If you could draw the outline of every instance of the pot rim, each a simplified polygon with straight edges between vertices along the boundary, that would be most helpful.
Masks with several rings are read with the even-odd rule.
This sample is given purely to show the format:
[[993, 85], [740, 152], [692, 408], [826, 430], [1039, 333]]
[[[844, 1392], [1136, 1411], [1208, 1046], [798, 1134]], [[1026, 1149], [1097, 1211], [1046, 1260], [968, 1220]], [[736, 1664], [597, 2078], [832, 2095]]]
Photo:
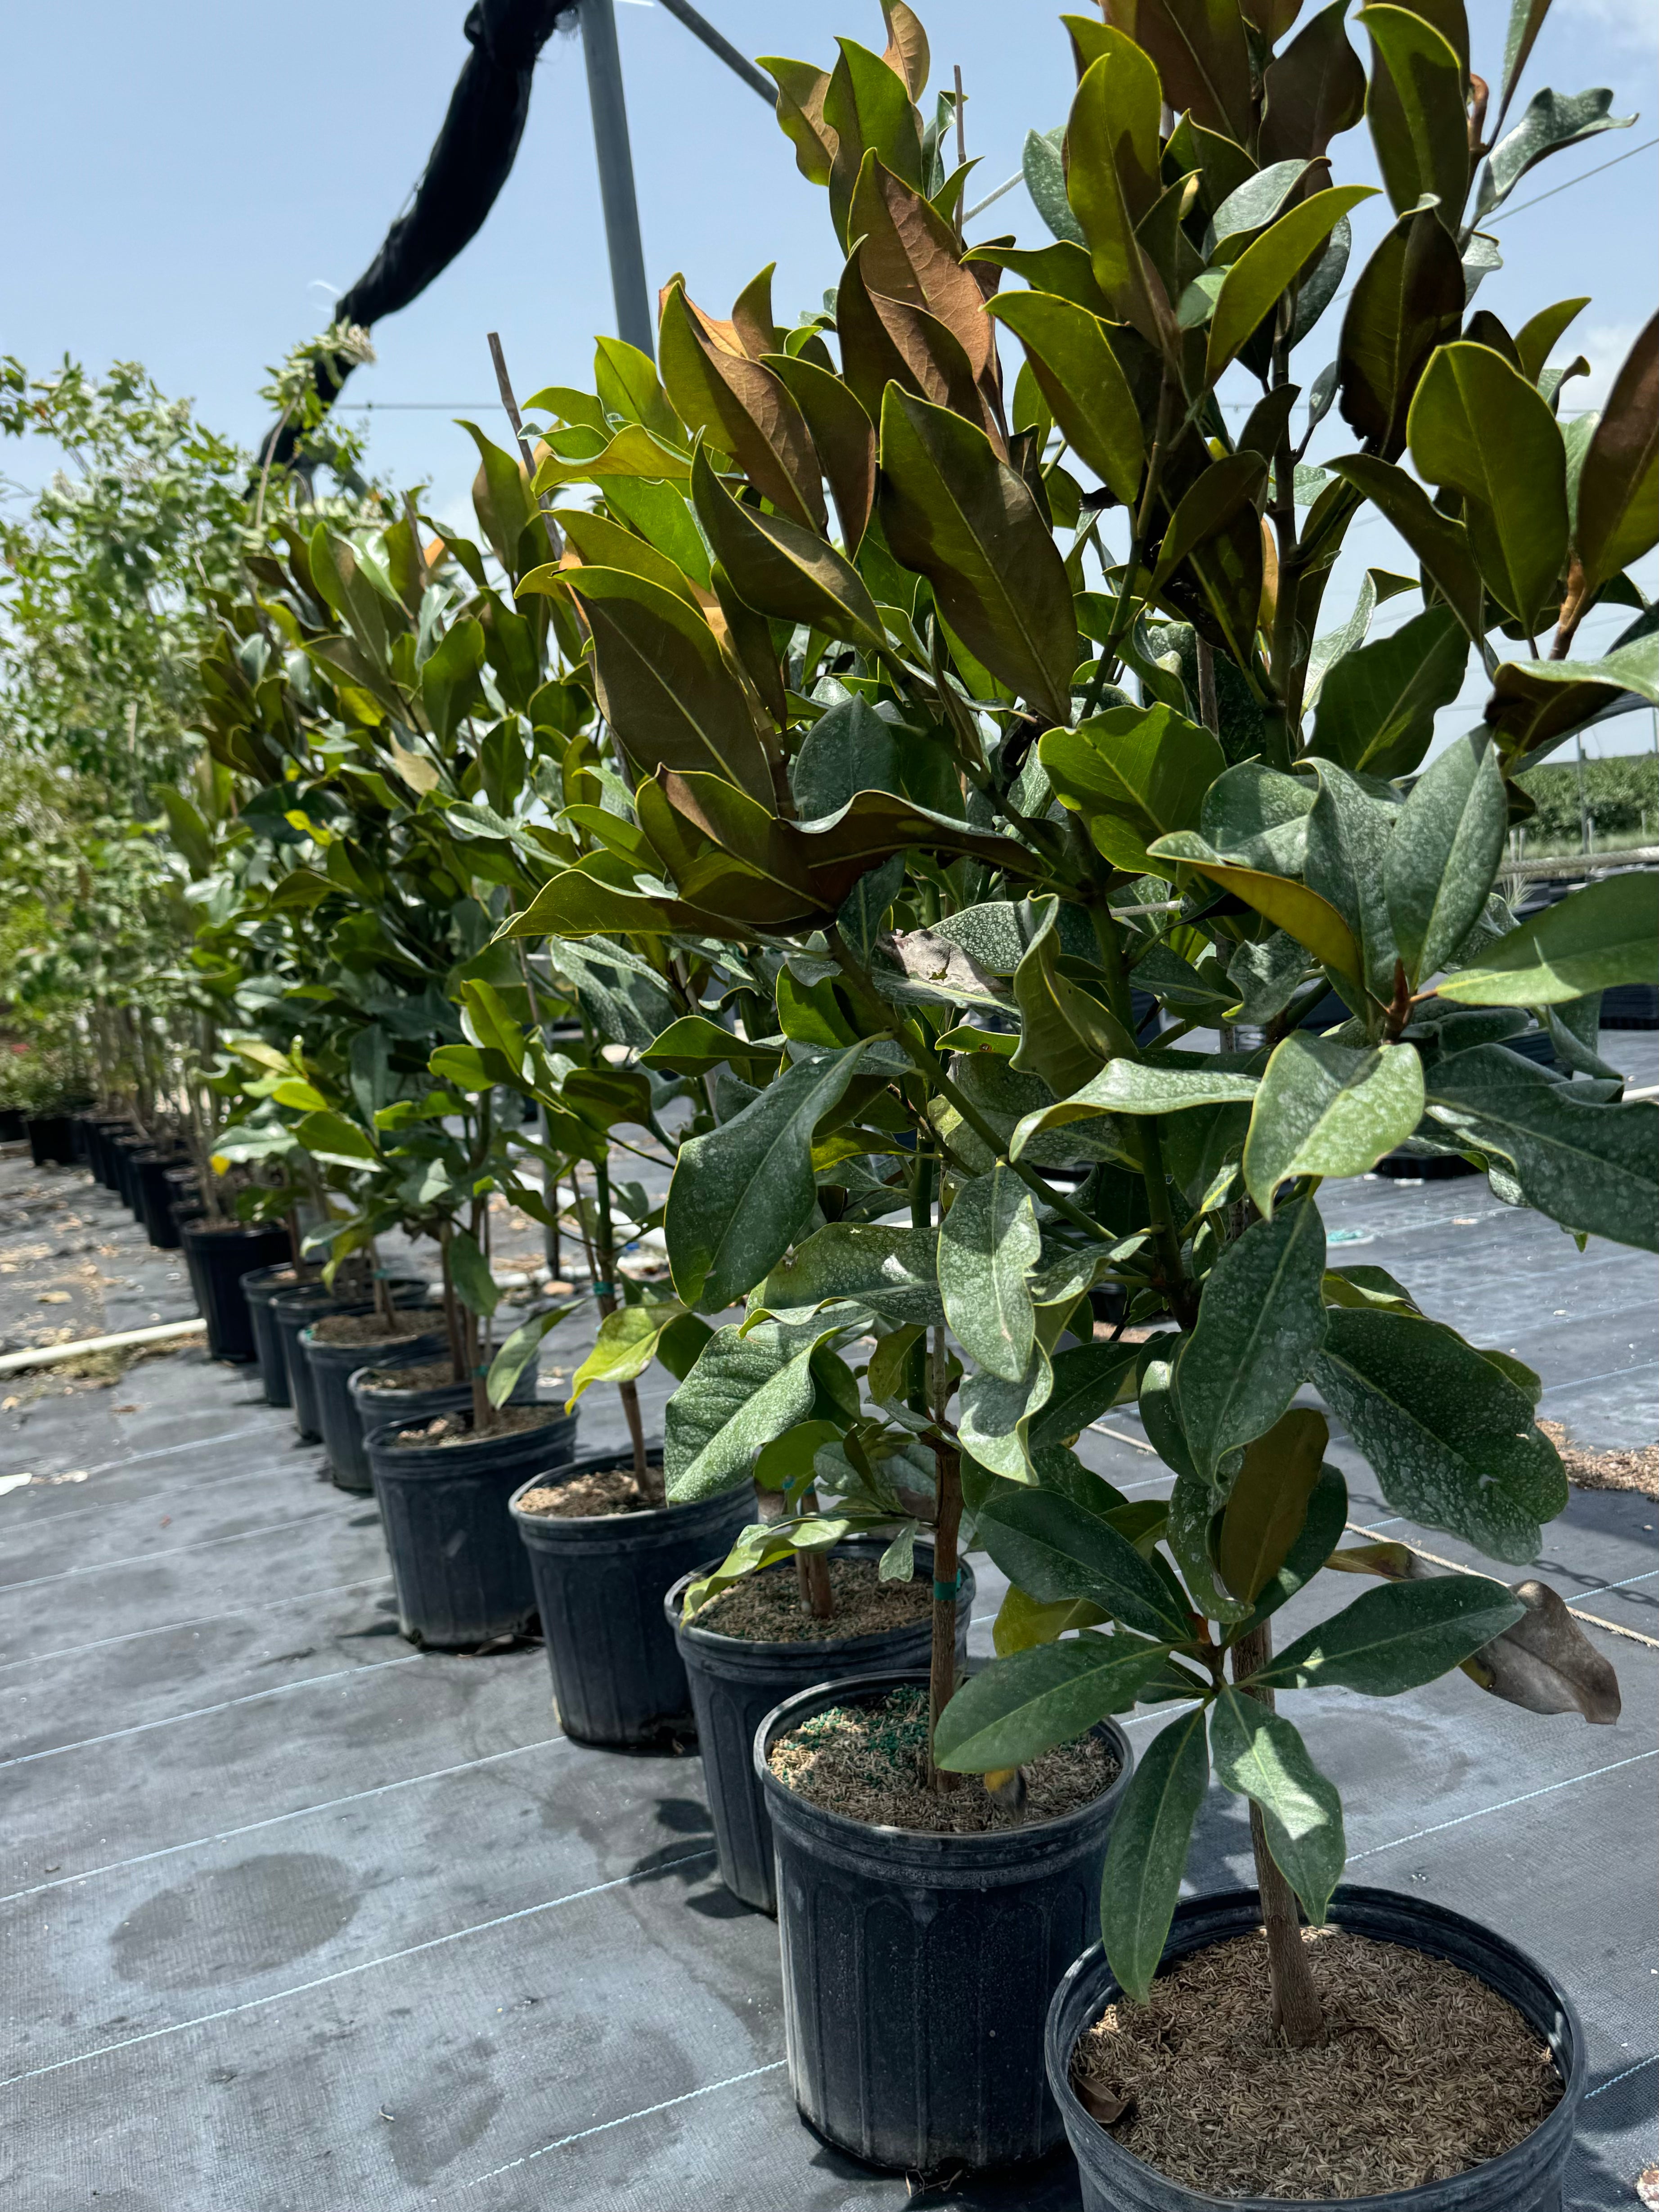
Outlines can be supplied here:
[[[1345, 1905], [1356, 1921], [1383, 1907], [1420, 1923], [1426, 1935], [1439, 1923], [1468, 1932], [1512, 1954], [1549, 1993], [1570, 2050], [1565, 2067], [1556, 2031], [1528, 2023], [1548, 2042], [1563, 2083], [1562, 2096], [1544, 2119], [1510, 2149], [1448, 2179], [1455, 2182], [1476, 2174], [1493, 2176], [1495, 2203], [1507, 2169], [1518, 2182], [1531, 2179], [1507, 2164], [1535, 2160], [1538, 2139], [1548, 2130], [1572, 2136], [1589, 2063], [1583, 2024], [1575, 2004], [1556, 1976], [1528, 1952], [1488, 1924], [1429, 1899], [1372, 1886], [1342, 1883], [1333, 1894], [1329, 1918], [1343, 1925]], [[1221, 2197], [1188, 2188], [1125, 2148], [1089, 2114], [1070, 2084], [1071, 2062], [1082, 2030], [1066, 2030], [1063, 2019], [1081, 1984], [1093, 1980], [1099, 1989], [1089, 2003], [1103, 2010], [1119, 1988], [1098, 1941], [1070, 1966], [1054, 1990], [1044, 2027], [1044, 2056], [1049, 2088], [1068, 2127], [1081, 2122], [1101, 2137], [1109, 2166], [1136, 2168], [1184, 2192], [1195, 2212], [1282, 2212], [1285, 2198]], [[1208, 1909], [1249, 1908], [1260, 1923], [1260, 1899], [1255, 1889], [1237, 1888], [1180, 1899], [1158, 1969], [1163, 1972], [1184, 1916], [1190, 1926]], [[1305, 2200], [1312, 2205], [1340, 2208], [1340, 2212], [1405, 2212], [1433, 2201], [1429, 2192], [1446, 2189], [1446, 2180], [1378, 2195]], [[1176, 1958], [1229, 1938], [1231, 1930], [1205, 1933], [1172, 1954]], [[1491, 1990], [1494, 1984], [1462, 1958], [1450, 1960]], [[1407, 1945], [1444, 1957], [1429, 1946]], [[1400, 1942], [1395, 1934], [1373, 1939]]]
[[[447, 1333], [441, 1326], [441, 1308], [432, 1309], [440, 1317], [439, 1327], [355, 1346], [332, 1343], [313, 1336], [317, 1321], [308, 1322], [299, 1332], [300, 1340], [312, 1355], [320, 1354], [329, 1360], [350, 1353], [382, 1354], [390, 1346], [413, 1346], [437, 1337], [447, 1340]], [[360, 1360], [359, 1364], [368, 1366], [374, 1364], [373, 1358]], [[317, 1320], [338, 1317], [337, 1314], [319, 1315]], [[411, 1306], [400, 1309], [404, 1312], [416, 1312], [420, 1309]], [[349, 1314], [352, 1309], [340, 1309]], [[372, 1307], [359, 1310], [373, 1310]]]
[[825, 1680], [795, 1692], [762, 1717], [753, 1738], [752, 1759], [775, 1820], [779, 1805], [801, 1808], [812, 1819], [829, 1824], [831, 1836], [893, 1841], [906, 1847], [945, 1845], [969, 1854], [978, 1847], [988, 1856], [1006, 1855], [1011, 1838], [1039, 1844], [1059, 1837], [1067, 1827], [1085, 1825], [1126, 1788], [1134, 1768], [1133, 1749], [1121, 1725], [1109, 1715], [1084, 1732], [1104, 1734], [1119, 1761], [1119, 1771], [1104, 1791], [1072, 1811], [1011, 1828], [969, 1833], [920, 1830], [861, 1820], [801, 1797], [781, 1783], [770, 1768], [767, 1755], [774, 1741], [797, 1724], [798, 1710], [828, 1695], [839, 1702], [856, 1694], [911, 1685], [928, 1686], [928, 1668], [884, 1669]]
[[[864, 1632], [856, 1636], [793, 1640], [748, 1638], [731, 1636], [681, 1618], [681, 1597], [687, 1586], [721, 1563], [713, 1559], [675, 1581], [663, 1599], [665, 1617], [675, 1633], [714, 1653], [750, 1653], [761, 1659], [813, 1650], [845, 1652], [860, 1644], [877, 1645], [901, 1632], [926, 1626], [929, 1614], [900, 1627]], [[878, 1536], [850, 1535], [816, 1553], [824, 1558], [866, 1558], [886, 1540]], [[971, 1606], [977, 1584], [968, 1560], [962, 1561], [963, 1581], [958, 1593], [958, 1611], [964, 1600]], [[932, 1544], [918, 1534], [915, 1548], [933, 1553]], [[912, 1582], [924, 1578], [913, 1572]]]
[[[469, 1452], [479, 1445], [495, 1446], [504, 1442], [514, 1442], [554, 1429], [560, 1423], [574, 1430], [578, 1418], [555, 1407], [538, 1407], [533, 1409], [548, 1411], [554, 1418], [537, 1425], [534, 1429], [486, 1432], [483, 1437], [469, 1433], [462, 1443], [436, 1447], [398, 1443], [398, 1433], [408, 1423], [398, 1419], [376, 1425], [364, 1439], [382, 1451], [394, 1451], [417, 1462], [423, 1458], [436, 1458], [439, 1453]], [[562, 1466], [556, 1472], [568, 1472]]]

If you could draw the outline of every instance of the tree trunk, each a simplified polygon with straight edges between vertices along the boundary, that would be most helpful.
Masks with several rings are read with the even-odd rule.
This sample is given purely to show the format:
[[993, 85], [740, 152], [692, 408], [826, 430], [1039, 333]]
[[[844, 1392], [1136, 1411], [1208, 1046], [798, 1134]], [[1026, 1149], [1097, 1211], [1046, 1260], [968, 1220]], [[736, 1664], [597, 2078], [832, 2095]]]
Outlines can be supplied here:
[[[816, 1619], [825, 1621], [833, 1618], [835, 1612], [828, 1560], [824, 1553], [815, 1551], [797, 1551], [794, 1557], [799, 1594], [804, 1608]], [[799, 1510], [803, 1517], [815, 1516], [820, 1510], [815, 1486], [809, 1482], [802, 1492]]]
[[[1297, 1896], [1270, 1854], [1261, 1814], [1253, 1802], [1250, 1808], [1251, 1837], [1268, 1954], [1273, 2026], [1291, 2048], [1306, 2048], [1323, 2042], [1325, 2035], [1324, 2018], [1302, 1936]], [[1267, 1622], [1237, 1641], [1231, 1652], [1234, 1681], [1242, 1681], [1262, 1667], [1272, 1656], [1271, 1627]], [[1271, 1710], [1275, 1703], [1270, 1689], [1249, 1692]]]

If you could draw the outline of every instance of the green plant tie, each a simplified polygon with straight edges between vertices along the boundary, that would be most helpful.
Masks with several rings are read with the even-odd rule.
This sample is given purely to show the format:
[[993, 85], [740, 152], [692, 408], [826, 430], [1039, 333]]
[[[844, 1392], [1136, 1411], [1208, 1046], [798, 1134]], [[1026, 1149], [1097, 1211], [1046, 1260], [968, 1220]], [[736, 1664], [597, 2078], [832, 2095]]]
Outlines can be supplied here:
[[954, 1599], [959, 1595], [963, 1581], [963, 1569], [959, 1566], [954, 1577], [948, 1583], [934, 1578], [933, 1584], [933, 1595], [935, 1602], [946, 1602]]

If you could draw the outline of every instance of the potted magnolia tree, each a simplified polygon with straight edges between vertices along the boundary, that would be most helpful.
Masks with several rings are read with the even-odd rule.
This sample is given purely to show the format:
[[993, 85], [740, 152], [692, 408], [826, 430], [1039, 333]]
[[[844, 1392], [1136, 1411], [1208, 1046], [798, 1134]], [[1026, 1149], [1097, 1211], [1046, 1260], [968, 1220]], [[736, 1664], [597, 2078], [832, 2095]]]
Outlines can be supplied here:
[[[574, 605], [624, 787], [595, 846], [554, 868], [513, 928], [648, 945], [689, 983], [714, 1084], [709, 1125], [681, 1144], [663, 1224], [678, 1299], [719, 1326], [669, 1404], [665, 1462], [671, 1499], [744, 1492], [764, 1451], [811, 1421], [819, 1502], [751, 1547], [908, 1522], [933, 1544], [932, 1665], [787, 1700], [756, 1741], [776, 1842], [792, 2082], [812, 2123], [860, 2155], [914, 2167], [1035, 2156], [1071, 2127], [1096, 2204], [1199, 2202], [1190, 2177], [1113, 2137], [1147, 2102], [1098, 2052], [1133, 2024], [1161, 1966], [1263, 1923], [1253, 2033], [1299, 2049], [1332, 2028], [1352, 1954], [1334, 1943], [1318, 2024], [1295, 1908], [1395, 1944], [1402, 1972], [1451, 1960], [1469, 2018], [1504, 2010], [1509, 2138], [1480, 2111], [1433, 2155], [1471, 2203], [1533, 2202], [1559, 2175], [1585, 2063], [1566, 2000], [1494, 1935], [1407, 1899], [1342, 1898], [1340, 1811], [1275, 1694], [1328, 1681], [1383, 1694], [1454, 1669], [1532, 1709], [1609, 1717], [1617, 1688], [1547, 1591], [1342, 1547], [1345, 1491], [1323, 1449], [1334, 1414], [1397, 1511], [1523, 1568], [1567, 1490], [1522, 1364], [1466, 1341], [1380, 1270], [1328, 1268], [1317, 1190], [1407, 1141], [1466, 1155], [1509, 1203], [1653, 1249], [1656, 1119], [1595, 1055], [1595, 994], [1653, 970], [1652, 878], [1597, 884], [1520, 928], [1493, 891], [1521, 771], [1592, 717], [1655, 696], [1653, 621], [1625, 571], [1655, 540], [1651, 325], [1595, 417], [1562, 425], [1550, 356], [1578, 302], [1544, 308], [1516, 333], [1469, 302], [1495, 252], [1476, 228], [1538, 158], [1606, 123], [1608, 95], [1542, 94], [1501, 134], [1542, 9], [1523, 10], [1496, 98], [1470, 73], [1461, 18], [1370, 9], [1370, 76], [1330, 9], [1293, 36], [1231, 10], [1141, 9], [1136, 28], [1069, 17], [1079, 84], [1062, 143], [1036, 142], [1029, 170], [1053, 240], [963, 248], [945, 102], [925, 122], [926, 40], [896, 4], [884, 55], [843, 40], [834, 68], [770, 63], [801, 172], [826, 188], [847, 266], [826, 313], [781, 331], [762, 276], [721, 319], [665, 289], [658, 383], [612, 377], [608, 398], [554, 392], [538, 482], [599, 490], [549, 586]], [[1187, 1838], [1212, 1764], [1252, 1808], [1260, 1894], [1169, 1930]], [[1405, 539], [1418, 609], [1389, 637], [1367, 639], [1376, 583], [1322, 629], [1321, 600], [1346, 538], [1370, 507]], [[1133, 1397], [1172, 1480], [1166, 1499], [1123, 1498], [1079, 1460], [1075, 1439], [1118, 1399]], [[1011, 1576], [994, 1668], [957, 1684], [956, 1576], [969, 1534]], [[1394, 220], [1345, 295], [1352, 215], [1374, 191], [1329, 183], [1328, 143], [1368, 113]], [[1334, 1555], [1382, 1583], [1273, 1653], [1271, 1619]], [[1490, 682], [1485, 714], [1425, 769], [1436, 708], [1455, 697], [1474, 653]], [[1039, 2022], [1103, 1897], [1106, 1947], [1066, 1984], [1043, 2097]], [[1134, 1777], [1115, 1715], [1136, 1700], [1182, 1705]], [[1598, 602], [1636, 610], [1606, 654], [1577, 657], [1578, 625]], [[1111, 1285], [1148, 1342], [1096, 1340], [1089, 1297]], [[1362, 2106], [1358, 2173], [1387, 2168], [1389, 2118]], [[1503, 1038], [1546, 1024], [1568, 1074], [1503, 1050]], [[994, 341], [1001, 324], [1026, 355], [1011, 390]], [[1317, 330], [1332, 365], [1304, 380], [1296, 355]], [[1255, 380], [1259, 403], [1231, 418], [1215, 396]], [[1346, 1018], [1301, 1027], [1332, 990]], [[1429, 2076], [1462, 2063], [1430, 2039]], [[683, 1068], [686, 1034], [653, 1048]]]

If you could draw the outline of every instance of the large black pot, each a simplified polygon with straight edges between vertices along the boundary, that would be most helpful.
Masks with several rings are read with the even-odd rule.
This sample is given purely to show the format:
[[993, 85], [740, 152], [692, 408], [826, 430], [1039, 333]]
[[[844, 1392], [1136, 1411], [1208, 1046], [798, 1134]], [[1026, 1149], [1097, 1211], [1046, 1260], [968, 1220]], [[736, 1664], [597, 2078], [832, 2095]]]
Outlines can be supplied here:
[[529, 1482], [565, 1477], [571, 1470], [577, 1417], [568, 1414], [531, 1431], [478, 1437], [441, 1448], [399, 1445], [400, 1423], [370, 1431], [365, 1444], [380, 1510], [395, 1586], [402, 1633], [417, 1646], [463, 1649], [526, 1630], [537, 1616], [538, 1593], [508, 1507], [511, 1498]]
[[[1565, 2086], [1562, 2099], [1538, 2128], [1514, 2148], [1454, 2177], [1402, 2191], [1336, 2200], [1346, 2212], [1560, 2212], [1563, 2176], [1588, 2072], [1583, 2027], [1570, 1998], [1543, 1967], [1515, 1946], [1477, 1922], [1424, 1899], [1369, 1887], [1343, 1886], [1336, 1891], [1328, 1912], [1331, 1922], [1378, 1941], [1399, 1944], [1455, 1963], [1509, 2001], [1550, 2045]], [[1138, 2160], [1088, 2114], [1070, 2087], [1070, 2061], [1078, 2041], [1120, 1991], [1097, 1943], [1076, 1961], [1054, 1993], [1044, 2038], [1048, 2076], [1081, 2173], [1083, 2212], [1283, 2212], [1283, 2197], [1221, 2198], [1190, 2189]], [[1164, 1955], [1164, 1965], [1204, 1946], [1259, 1930], [1261, 1913], [1256, 1893], [1242, 1889], [1179, 1902]]]
[[1097, 1724], [1121, 1764], [1118, 1779], [1101, 1798], [1061, 1818], [975, 1835], [933, 1834], [866, 1824], [811, 1803], [781, 1784], [766, 1762], [775, 1741], [829, 1706], [878, 1698], [906, 1684], [926, 1684], [927, 1673], [907, 1670], [821, 1686], [788, 1698], [759, 1724], [753, 1751], [775, 1839], [787, 2063], [792, 2088], [803, 2117], [828, 2140], [872, 2164], [906, 2170], [1000, 2166], [1041, 2158], [1061, 2139], [1061, 2119], [1043, 2077], [1043, 2020], [1073, 1946], [1095, 1927], [1108, 1835], [1133, 1765], [1126, 1735], [1110, 1719]]
[[[397, 1362], [378, 1356], [356, 1368], [348, 1378], [348, 1388], [364, 1437], [380, 1426], [406, 1427], [447, 1413], [471, 1410], [472, 1388], [469, 1382], [449, 1383], [416, 1389], [367, 1389], [364, 1380], [368, 1373], [394, 1367]], [[507, 1401], [514, 1404], [534, 1403], [538, 1395], [538, 1369], [533, 1360], [521, 1373]]]
[[[898, 1629], [832, 1639], [764, 1642], [732, 1637], [680, 1618], [684, 1593], [695, 1576], [687, 1574], [669, 1589], [663, 1604], [688, 1677], [722, 1881], [741, 1900], [767, 1913], [776, 1913], [772, 1832], [753, 1756], [755, 1731], [767, 1713], [787, 1698], [817, 1684], [883, 1671], [927, 1668], [933, 1630], [929, 1615]], [[957, 1665], [964, 1667], [975, 1585], [971, 1570], [964, 1565], [957, 1605]], [[854, 1537], [833, 1547], [829, 1558], [878, 1559], [886, 1545], [882, 1537]], [[933, 1547], [916, 1544], [915, 1577], [932, 1579]], [[708, 1561], [696, 1571], [708, 1573], [719, 1561]]]
[[[686, 1671], [662, 1604], [668, 1590], [713, 1554], [722, 1556], [741, 1528], [755, 1518], [754, 1493], [746, 1483], [741, 1489], [694, 1504], [631, 1513], [562, 1518], [525, 1514], [513, 1500], [513, 1514], [532, 1573], [551, 1671], [556, 1709], [564, 1733], [583, 1741], [617, 1747], [649, 1743], [672, 1731], [690, 1733], [693, 1708]], [[624, 1445], [575, 1461], [568, 1474], [598, 1473], [629, 1462], [629, 1448]]]
[[389, 1338], [374, 1344], [336, 1345], [316, 1339], [317, 1320], [308, 1322], [298, 1336], [298, 1354], [308, 1371], [319, 1425], [334, 1483], [343, 1491], [368, 1494], [373, 1487], [360, 1411], [348, 1388], [354, 1371], [367, 1365], [393, 1365], [435, 1358], [447, 1348], [448, 1338], [439, 1315], [440, 1326], [419, 1334]]
[[307, 1287], [320, 1279], [315, 1270], [295, 1264], [291, 1259], [252, 1272], [242, 1279], [243, 1295], [247, 1303], [266, 1403], [284, 1407], [291, 1403], [283, 1348], [272, 1310], [272, 1301], [285, 1291]]
[[33, 1164], [39, 1168], [51, 1164], [72, 1165], [76, 1158], [75, 1133], [70, 1116], [64, 1113], [26, 1117], [26, 1128]]
[[272, 1265], [290, 1250], [287, 1228], [195, 1222], [184, 1226], [181, 1234], [201, 1311], [206, 1322], [209, 1353], [212, 1358], [250, 1362], [256, 1357], [249, 1310], [241, 1291], [241, 1278], [253, 1270]]

